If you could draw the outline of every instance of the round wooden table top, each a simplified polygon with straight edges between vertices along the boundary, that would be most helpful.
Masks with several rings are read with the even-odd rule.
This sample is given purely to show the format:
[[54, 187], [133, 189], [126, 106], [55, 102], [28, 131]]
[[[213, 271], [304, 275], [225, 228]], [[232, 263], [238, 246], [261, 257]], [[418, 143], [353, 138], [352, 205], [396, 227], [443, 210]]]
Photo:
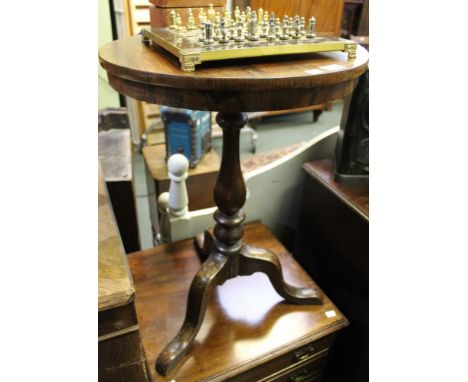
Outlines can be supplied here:
[[151, 103], [198, 110], [223, 111], [261, 111], [290, 109], [309, 106], [328, 102], [342, 98], [352, 92], [360, 75], [366, 71], [368, 60], [368, 52], [359, 45], [356, 58], [348, 61], [347, 53], [341, 52], [318, 53], [254, 58], [211, 62], [196, 66], [196, 72], [186, 73], [181, 70], [179, 60], [155, 45], [148, 47], [141, 43], [139, 35], [114, 41], [100, 48], [99, 53], [100, 63], [107, 72], [110, 85], [118, 92], [133, 98]]

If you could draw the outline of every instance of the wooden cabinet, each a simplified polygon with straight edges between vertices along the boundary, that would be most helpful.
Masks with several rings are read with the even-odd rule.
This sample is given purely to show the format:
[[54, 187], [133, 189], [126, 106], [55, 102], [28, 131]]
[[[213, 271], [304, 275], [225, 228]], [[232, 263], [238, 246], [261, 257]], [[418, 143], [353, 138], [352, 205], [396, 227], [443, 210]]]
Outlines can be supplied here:
[[[323, 306], [288, 304], [275, 292], [266, 275], [260, 273], [231, 279], [214, 290], [201, 329], [189, 351], [178, 367], [165, 378], [157, 374], [153, 366], [159, 353], [177, 331], [184, 317], [188, 290], [193, 277], [200, 267], [200, 261], [195, 251], [192, 240], [184, 240], [129, 255], [129, 263], [136, 289], [136, 308], [141, 330], [143, 342], [153, 380], [159, 382], [167, 382], [172, 380], [188, 382], [202, 381], [263, 382], [291, 382], [320, 381], [327, 370], [327, 363], [333, 343], [348, 321], [325, 295]], [[245, 225], [245, 242], [275, 251], [282, 265], [285, 280], [295, 286], [316, 286], [315, 282], [311, 279], [286, 250], [262, 224], [256, 222]]]
[[301, 265], [318, 281], [324, 290], [344, 313], [351, 323], [336, 343], [334, 353], [330, 361], [332, 363], [330, 381], [368, 382], [368, 370], [369, 300], [369, 194], [367, 185], [351, 185], [337, 182], [333, 179], [335, 174], [332, 158], [307, 163], [303, 166], [306, 176], [301, 203], [297, 243], [295, 252]]
[[309, 1], [293, 0], [284, 1], [272, 0], [250, 0], [250, 6], [254, 9], [262, 8], [270, 12], [274, 12], [277, 17], [283, 18], [284, 15], [293, 16], [296, 14], [303, 16], [308, 20], [313, 15], [316, 19], [316, 31], [323, 33], [329, 33], [333, 35], [339, 36], [341, 31], [341, 24], [344, 0], [313, 0]]

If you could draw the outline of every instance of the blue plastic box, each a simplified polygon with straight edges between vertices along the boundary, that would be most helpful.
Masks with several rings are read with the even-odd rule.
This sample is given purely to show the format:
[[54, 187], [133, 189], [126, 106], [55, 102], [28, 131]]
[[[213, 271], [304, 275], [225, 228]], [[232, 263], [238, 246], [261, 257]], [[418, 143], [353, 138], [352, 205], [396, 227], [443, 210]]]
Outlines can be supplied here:
[[187, 157], [191, 168], [194, 168], [202, 158], [205, 153], [210, 150], [212, 146], [211, 133], [211, 113], [206, 111], [201, 111], [161, 106], [161, 117], [164, 124], [164, 128], [166, 144], [166, 159], [176, 153], [180, 153]]

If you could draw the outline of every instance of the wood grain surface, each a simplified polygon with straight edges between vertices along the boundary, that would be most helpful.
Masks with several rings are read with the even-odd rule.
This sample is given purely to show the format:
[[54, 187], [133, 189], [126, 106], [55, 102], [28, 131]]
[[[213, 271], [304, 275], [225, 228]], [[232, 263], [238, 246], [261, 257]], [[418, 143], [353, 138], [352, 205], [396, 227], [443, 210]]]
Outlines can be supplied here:
[[103, 310], [127, 303], [134, 297], [134, 289], [128, 267], [125, 253], [115, 220], [111, 207], [101, 170], [99, 171], [98, 190], [98, 306], [99, 310]]
[[[136, 308], [146, 354], [154, 380], [160, 382], [173, 380], [186, 382], [199, 381], [224, 381], [296, 349], [333, 333], [347, 325], [347, 320], [326, 296], [323, 305], [289, 305], [277, 294], [264, 274], [256, 273], [250, 276], [237, 277], [216, 288], [207, 310], [201, 329], [187, 355], [179, 366], [166, 378], [155, 373], [154, 365], [157, 355], [176, 333], [184, 317], [189, 286], [200, 265], [191, 239], [161, 246], [129, 255], [129, 264], [134, 278], [136, 291]], [[285, 249], [264, 226], [257, 222], [245, 225], [245, 240], [251, 244], [269, 249], [278, 254], [286, 281], [297, 286], [317, 286]], [[328, 318], [324, 312], [334, 311], [336, 316]]]
[[99, 51], [100, 64], [107, 70], [110, 84], [117, 91], [133, 98], [153, 103], [202, 110], [225, 111], [257, 111], [291, 109], [331, 102], [344, 97], [354, 89], [357, 79], [367, 68], [368, 52], [358, 45], [356, 60], [347, 60], [347, 54], [342, 52], [316, 53], [300, 55], [266, 57], [205, 63], [192, 73], [182, 73], [178, 60], [157, 46], [145, 47], [137, 35], [112, 42], [102, 47]]
[[348, 206], [356, 211], [363, 218], [368, 221], [369, 219], [369, 189], [368, 185], [354, 185], [337, 182], [334, 178], [335, 175], [333, 161], [330, 159], [326, 159], [317, 161], [305, 163], [303, 166], [304, 170], [319, 181]]

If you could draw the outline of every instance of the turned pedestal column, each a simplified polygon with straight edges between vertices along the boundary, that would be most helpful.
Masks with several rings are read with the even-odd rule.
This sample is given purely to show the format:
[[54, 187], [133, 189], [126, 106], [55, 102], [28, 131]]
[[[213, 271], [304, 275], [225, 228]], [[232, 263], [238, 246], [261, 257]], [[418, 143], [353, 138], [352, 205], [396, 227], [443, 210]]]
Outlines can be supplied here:
[[211, 293], [214, 287], [222, 284], [228, 279], [241, 275], [250, 275], [256, 272], [262, 272], [267, 275], [278, 294], [287, 301], [294, 304], [322, 304], [322, 297], [319, 291], [311, 288], [296, 288], [286, 283], [283, 278], [280, 264], [275, 254], [267, 250], [246, 245], [242, 242], [243, 230], [242, 223], [246, 217], [241, 209], [245, 202], [246, 196], [246, 190], [240, 164], [239, 151], [240, 130], [247, 122], [246, 114], [242, 112], [220, 112], [217, 117], [217, 121], [223, 130], [223, 152], [220, 170], [214, 191], [214, 199], [218, 208], [214, 215], [216, 223], [214, 230], [214, 238], [204, 237], [213, 245], [206, 249], [208, 256], [192, 282], [189, 292], [185, 319], [181, 328], [175, 337], [166, 347], [160, 355], [156, 363], [157, 371], [164, 376], [173, 369], [188, 350], [201, 325]]

